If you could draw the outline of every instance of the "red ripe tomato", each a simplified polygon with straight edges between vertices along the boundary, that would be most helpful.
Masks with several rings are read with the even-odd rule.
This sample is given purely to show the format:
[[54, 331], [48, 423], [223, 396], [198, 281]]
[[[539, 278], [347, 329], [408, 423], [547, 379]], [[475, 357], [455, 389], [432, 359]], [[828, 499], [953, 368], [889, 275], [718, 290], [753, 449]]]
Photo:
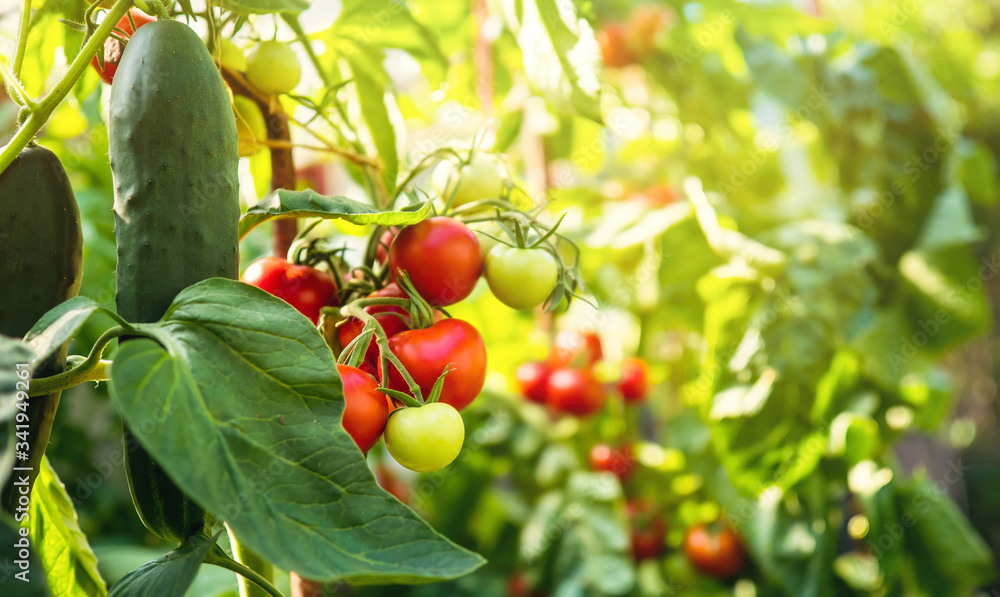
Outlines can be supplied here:
[[482, 272], [483, 262], [478, 240], [473, 232], [464, 224], [451, 218], [440, 216], [427, 219], [417, 224], [403, 228], [392, 243], [389, 252], [389, 268], [394, 277], [399, 270], [406, 271], [419, 294], [432, 306], [446, 306], [456, 303], [465, 298], [472, 292]]
[[409, 503], [410, 495], [410, 488], [407, 484], [397, 477], [393, 471], [384, 465], [380, 465], [375, 470], [375, 475], [377, 483], [387, 492], [394, 496], [401, 502], [405, 504]]
[[378, 384], [368, 375], [359, 369], [344, 365], [336, 365], [343, 384], [345, 404], [342, 420], [343, 426], [361, 450], [366, 453], [372, 448], [381, 436], [385, 428], [389, 413], [384, 394], [378, 391]]
[[648, 372], [648, 367], [645, 361], [640, 358], [631, 358], [623, 362], [621, 378], [618, 384], [618, 386], [623, 398], [627, 402], [641, 402], [645, 400], [648, 394], [649, 389]]
[[241, 279], [245, 283], [258, 287], [287, 302], [309, 318], [314, 324], [318, 323], [321, 308], [331, 304], [336, 304], [335, 300], [337, 289], [331, 277], [324, 272], [311, 267], [292, 264], [278, 257], [264, 257], [250, 264], [245, 271]]
[[666, 531], [665, 523], [661, 515], [653, 510], [649, 504], [641, 501], [628, 501], [625, 506], [631, 529], [631, 539], [633, 558], [637, 561], [659, 557], [664, 551]]
[[590, 466], [594, 471], [614, 473], [619, 479], [624, 480], [631, 472], [635, 464], [635, 460], [630, 447], [625, 445], [615, 449], [606, 444], [594, 444], [589, 453]]
[[550, 355], [550, 364], [554, 367], [583, 367], [592, 365], [601, 360], [603, 353], [599, 336], [592, 332], [580, 332], [572, 330], [566, 330], [558, 333]]
[[683, 540], [683, 549], [690, 562], [707, 575], [722, 579], [732, 578], [741, 571], [746, 561], [746, 551], [737, 533], [727, 523], [716, 523], [711, 525], [699, 524], [688, 529]]
[[[401, 307], [387, 306], [370, 306], [365, 308], [366, 312], [373, 315], [385, 332], [388, 338], [398, 333], [409, 329], [409, 313]], [[346, 347], [349, 343], [362, 333], [365, 324], [354, 316], [344, 321], [338, 328], [339, 339], [342, 347]], [[370, 298], [407, 298], [406, 294], [396, 283], [391, 283], [381, 289], [377, 290], [369, 295]], [[365, 360], [373, 363], [378, 361], [379, 357], [378, 347], [373, 336], [366, 349]], [[405, 321], [393, 313], [405, 316]]]
[[596, 413], [603, 405], [605, 397], [603, 386], [590, 369], [575, 369], [563, 368], [553, 370], [548, 378], [545, 391], [547, 405], [554, 410], [579, 416], [586, 416]]
[[521, 394], [531, 401], [542, 404], [546, 403], [546, 390], [547, 382], [551, 369], [546, 363], [533, 361], [521, 364], [515, 371], [515, 377]]
[[378, 381], [378, 371], [376, 366], [372, 362], [368, 361], [362, 361], [357, 368], [377, 381]]
[[[450, 363], [453, 370], [445, 377], [440, 402], [449, 404], [458, 410], [462, 410], [477, 397], [485, 382], [487, 358], [486, 348], [482, 336], [470, 323], [456, 319], [445, 319], [426, 328], [404, 331], [389, 339], [389, 347], [417, 383], [425, 399], [429, 396], [437, 379]], [[408, 387], [403, 377], [395, 367], [390, 366], [389, 387], [398, 391], [409, 392]]]
[[610, 23], [597, 32], [597, 40], [599, 44], [604, 64], [612, 68], [620, 68], [636, 62], [636, 57], [629, 48], [628, 37], [628, 30], [622, 24]]
[[[92, 57], [91, 63], [103, 80], [108, 84], [112, 83], [125, 46], [119, 39], [109, 36], [104, 43], [103, 54], [104, 65], [102, 69], [97, 56]], [[148, 15], [135, 7], [129, 10], [137, 28], [156, 20], [155, 18]], [[134, 32], [127, 14], [117, 24], [117, 28], [126, 32], [129, 38]]]

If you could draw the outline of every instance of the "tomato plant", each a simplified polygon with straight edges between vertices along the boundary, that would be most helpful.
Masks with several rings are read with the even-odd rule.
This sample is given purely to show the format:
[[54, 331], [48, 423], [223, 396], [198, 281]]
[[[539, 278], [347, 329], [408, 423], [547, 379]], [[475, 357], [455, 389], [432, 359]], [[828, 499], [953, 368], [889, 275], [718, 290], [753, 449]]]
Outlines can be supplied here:
[[464, 440], [464, 424], [458, 411], [450, 405], [442, 402], [436, 402], [417, 407], [398, 409], [390, 415], [385, 431], [386, 447], [395, 460], [411, 470], [422, 472], [432, 472], [442, 469], [457, 458]]
[[[998, 184], [997, 14], [973, 0], [894, 2], [562, 2], [313, 2], [300, 0], [24, 2], [0, 13], [4, 55], [0, 160], [0, 373], [0, 560], [9, 571], [0, 593], [136, 596], [330, 594], [348, 585], [357, 597], [448, 595], [742, 595], [843, 597], [989, 594], [996, 586], [994, 368]], [[205, 563], [237, 574], [202, 574]]]
[[321, 307], [331, 304], [336, 294], [336, 285], [328, 274], [312, 267], [292, 264], [278, 257], [265, 257], [249, 265], [241, 277], [243, 282], [262, 289], [287, 302], [315, 323], [318, 321]]
[[445, 306], [453, 304], [469, 296], [475, 286], [482, 271], [483, 263], [477, 238], [466, 225], [454, 219], [446, 217], [433, 217], [402, 229], [393, 241], [389, 251], [388, 264], [393, 275], [404, 270], [421, 296], [434, 306]]

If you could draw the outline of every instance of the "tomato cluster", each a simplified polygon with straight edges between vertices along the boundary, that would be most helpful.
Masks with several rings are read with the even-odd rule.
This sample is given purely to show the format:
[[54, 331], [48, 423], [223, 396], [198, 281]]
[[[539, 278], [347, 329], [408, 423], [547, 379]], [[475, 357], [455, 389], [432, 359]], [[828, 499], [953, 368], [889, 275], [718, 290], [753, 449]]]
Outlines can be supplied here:
[[[523, 309], [542, 303], [553, 290], [560, 266], [553, 254], [539, 248], [512, 247], [499, 243], [485, 257], [477, 234], [455, 217], [434, 216], [408, 226], [377, 229], [369, 242], [369, 267], [349, 268], [343, 256], [310, 249], [295, 255], [305, 263], [326, 263], [323, 269], [268, 256], [249, 265], [241, 279], [288, 302], [322, 329], [325, 339], [341, 351], [339, 370], [343, 382], [345, 398], [344, 427], [363, 451], [368, 451], [383, 436], [389, 453], [402, 465], [416, 471], [433, 471], [444, 467], [458, 456], [465, 433], [460, 411], [473, 402], [480, 393], [486, 380], [487, 352], [483, 338], [470, 322], [446, 316], [442, 309], [469, 297], [486, 270], [487, 283], [502, 301]], [[574, 357], [561, 351], [557, 361], [562, 369], [547, 378], [546, 392], [563, 411], [586, 415], [604, 403], [604, 389], [590, 368], [574, 368]], [[531, 277], [541, 282], [527, 292], [510, 292], [506, 286], [528, 289]], [[531, 261], [539, 256], [549, 265], [540, 270]], [[522, 246], [524, 239], [519, 227], [515, 241]], [[341, 306], [342, 319], [330, 308]], [[496, 281], [507, 276], [503, 288]]]
[[[605, 403], [606, 393], [604, 385], [595, 374], [594, 366], [604, 357], [599, 337], [591, 332], [564, 331], [557, 335], [548, 359], [544, 361], [530, 361], [522, 364], [515, 370], [515, 377], [520, 393], [530, 401], [546, 405], [553, 411], [583, 417], [597, 413]], [[624, 361], [622, 368], [622, 377], [616, 386], [626, 402], [640, 402], [646, 399], [649, 389], [647, 364], [641, 359], [634, 358]]]

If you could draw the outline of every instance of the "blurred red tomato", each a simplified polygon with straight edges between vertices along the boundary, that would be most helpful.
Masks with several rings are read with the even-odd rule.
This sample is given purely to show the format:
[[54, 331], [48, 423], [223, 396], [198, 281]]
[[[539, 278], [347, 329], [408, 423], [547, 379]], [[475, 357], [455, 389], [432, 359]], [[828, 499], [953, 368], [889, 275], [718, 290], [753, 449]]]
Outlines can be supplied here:
[[579, 416], [587, 416], [595, 413], [603, 407], [605, 396], [603, 387], [590, 368], [578, 369], [563, 368], [553, 370], [548, 378], [546, 386], [546, 402], [550, 408], [558, 412], [562, 412]]
[[600, 338], [593, 332], [580, 332], [573, 330], [565, 330], [558, 334], [552, 348], [549, 360], [552, 367], [584, 367], [592, 365], [599, 361], [603, 356]]
[[613, 68], [620, 68], [636, 62], [636, 57], [629, 48], [628, 39], [628, 31], [624, 25], [617, 23], [610, 23], [603, 26], [597, 33], [597, 40], [599, 44], [604, 65]]
[[551, 369], [548, 364], [541, 362], [531, 361], [522, 364], [515, 370], [515, 376], [519, 390], [524, 397], [533, 402], [544, 404], [546, 401], [546, 388], [547, 382]]
[[663, 553], [665, 544], [666, 526], [662, 516], [654, 510], [652, 506], [646, 502], [635, 500], [631, 500], [626, 503], [626, 511], [631, 529], [631, 539], [633, 558], [637, 561], [658, 557]]
[[710, 525], [702, 524], [694, 525], [686, 531], [683, 543], [684, 553], [692, 563], [705, 574], [722, 579], [732, 578], [741, 571], [746, 561], [746, 551], [737, 533], [725, 522], [718, 522]]
[[635, 462], [631, 449], [628, 445], [623, 445], [615, 449], [607, 444], [600, 443], [593, 446], [588, 454], [592, 470], [600, 472], [613, 472], [619, 479], [624, 480], [632, 472]]
[[641, 402], [645, 400], [648, 394], [649, 389], [648, 372], [648, 367], [645, 361], [640, 358], [631, 358], [624, 361], [622, 365], [621, 376], [618, 386], [623, 398], [627, 402]]

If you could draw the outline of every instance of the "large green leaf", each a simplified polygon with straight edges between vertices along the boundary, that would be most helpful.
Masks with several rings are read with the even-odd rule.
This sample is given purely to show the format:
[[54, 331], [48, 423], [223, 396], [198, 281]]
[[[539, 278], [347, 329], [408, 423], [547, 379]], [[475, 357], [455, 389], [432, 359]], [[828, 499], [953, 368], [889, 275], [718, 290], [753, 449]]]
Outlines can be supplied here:
[[97, 569], [97, 561], [86, 537], [80, 529], [75, 509], [62, 483], [46, 458], [44, 458], [33, 488], [29, 512], [30, 532], [34, 551], [38, 554], [51, 591], [54, 597], [98, 597], [108, 594], [105, 584]]
[[226, 10], [241, 15], [279, 13], [283, 13], [287, 12], [296, 13], [303, 11], [309, 8], [309, 3], [305, 0], [222, 0], [222, 7]]
[[211, 538], [201, 534], [194, 534], [174, 550], [157, 559], [148, 562], [124, 577], [112, 586], [109, 595], [113, 597], [141, 597], [152, 595], [159, 597], [183, 597], [194, 580], [201, 565], [214, 545], [218, 535]]
[[142, 444], [186, 493], [212, 513], [228, 522], [244, 545], [275, 565], [315, 579], [342, 579], [354, 582], [418, 582], [458, 577], [482, 565], [482, 558], [455, 545], [433, 531], [425, 521], [379, 488], [361, 452], [339, 423], [343, 407], [342, 389], [332, 354], [311, 322], [284, 302], [254, 287], [223, 279], [209, 279], [180, 292], [161, 323], [140, 326], [140, 330], [158, 340], [136, 339], [124, 344], [111, 367], [111, 394], [126, 422]]
[[572, 0], [527, 0], [520, 2], [510, 0], [506, 9], [508, 20], [514, 29], [523, 54], [524, 71], [532, 83], [546, 98], [564, 110], [577, 113], [598, 122], [602, 121], [600, 110], [600, 83], [598, 77], [600, 51], [593, 31], [587, 20], [579, 17]]
[[272, 193], [247, 210], [241, 219], [239, 226], [239, 235], [241, 239], [255, 227], [271, 218], [294, 217], [316, 217], [332, 219], [343, 219], [352, 223], [362, 225], [403, 226], [416, 223], [424, 219], [429, 213], [431, 206], [430, 202], [404, 207], [398, 211], [379, 211], [371, 205], [359, 202], [343, 197], [334, 197], [321, 195], [310, 189], [299, 191], [292, 191], [281, 189]]

